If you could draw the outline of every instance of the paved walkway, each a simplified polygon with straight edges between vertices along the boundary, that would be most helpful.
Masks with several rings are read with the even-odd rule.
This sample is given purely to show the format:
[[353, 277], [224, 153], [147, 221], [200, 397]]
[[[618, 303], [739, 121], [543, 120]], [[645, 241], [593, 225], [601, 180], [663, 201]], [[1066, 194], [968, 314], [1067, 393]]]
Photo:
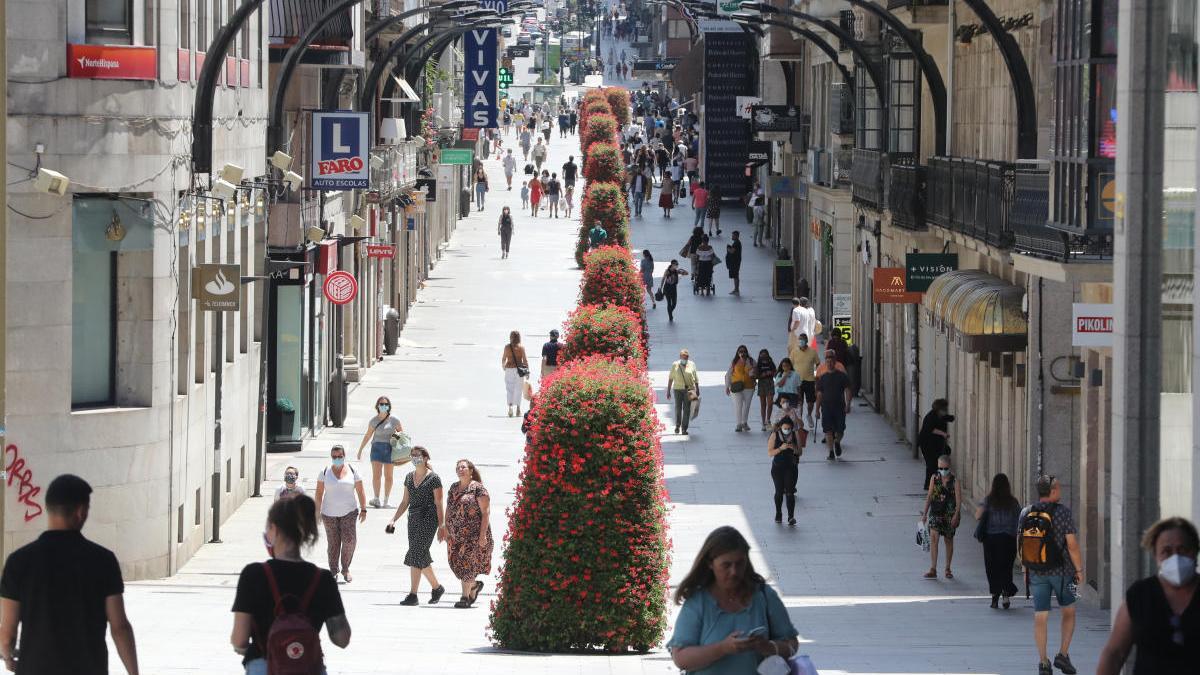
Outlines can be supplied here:
[[[820, 443], [804, 454], [799, 481], [798, 527], [790, 528], [772, 523], [771, 485], [763, 432], [735, 433], [732, 408], [721, 387], [722, 374], [738, 343], [781, 356], [788, 304], [769, 298], [769, 252], [745, 245], [742, 295], [732, 297], [724, 265], [716, 269], [717, 295], [697, 298], [683, 284], [675, 323], [668, 323], [663, 305], [649, 313], [652, 375], [661, 399], [665, 373], [680, 346], [687, 346], [701, 370], [705, 406], [688, 440], [668, 434], [663, 438], [668, 486], [672, 497], [673, 583], [684, 575], [705, 535], [717, 525], [731, 524], [743, 530], [754, 547], [753, 562], [782, 593], [804, 645], [823, 673], [1032, 673], [1036, 663], [1031, 637], [1032, 612], [1021, 598], [1009, 612], [989, 610], [980, 547], [970, 538], [973, 522], [963, 522], [953, 581], [924, 581], [927, 558], [911, 541], [921, 499], [922, 466], [885, 423], [864, 406], [853, 410], [843, 462], [827, 463]], [[520, 330], [531, 355], [576, 302], [578, 274], [572, 256], [578, 221], [517, 218], [511, 258], [500, 261], [495, 221], [503, 203], [519, 212], [519, 192], [490, 191], [487, 209], [464, 219], [414, 308], [398, 354], [371, 369], [352, 395], [345, 430], [329, 429], [297, 455], [269, 458], [268, 477], [278, 479], [285, 464], [297, 464], [310, 491], [333, 442], [356, 445], [377, 395], [386, 393], [415, 439], [431, 449], [434, 468], [449, 482], [455, 458], [470, 457], [477, 463], [493, 496], [492, 527], [502, 533], [524, 449], [518, 420], [505, 417], [500, 352], [510, 329]], [[404, 537], [382, 532], [389, 513], [373, 509], [360, 530], [352, 584], [340, 586], [355, 636], [346, 651], [326, 645], [330, 673], [627, 673], [677, 673], [663, 649], [643, 656], [539, 655], [499, 653], [486, 638], [487, 605], [464, 611], [450, 607], [458, 589], [440, 548], [434, 548], [435, 570], [449, 592], [440, 606], [398, 607], [408, 585]], [[221, 529], [225, 544], [205, 546], [174, 578], [128, 585], [127, 603], [138, 634], [143, 670], [148, 673], [239, 673], [237, 658], [228, 647], [233, 593], [241, 566], [264, 557], [260, 536], [269, 500], [249, 500]], [[668, 221], [654, 205], [631, 225], [636, 249], [650, 248], [662, 268], [687, 237], [692, 221], [685, 207]], [[1097, 610], [1082, 611], [1073, 654], [1081, 673], [1092, 671], [1107, 630], [1107, 615]], [[732, 229], [748, 232], [741, 210], [729, 208], [724, 219], [725, 236], [714, 241], [721, 254]], [[579, 148], [575, 138], [551, 141], [551, 167], [558, 167]], [[486, 162], [494, 186], [503, 186], [503, 173], [494, 159]], [[323, 542], [307, 558], [324, 565]], [[670, 426], [667, 402], [660, 399], [660, 416]], [[493, 599], [494, 575], [481, 599]]]

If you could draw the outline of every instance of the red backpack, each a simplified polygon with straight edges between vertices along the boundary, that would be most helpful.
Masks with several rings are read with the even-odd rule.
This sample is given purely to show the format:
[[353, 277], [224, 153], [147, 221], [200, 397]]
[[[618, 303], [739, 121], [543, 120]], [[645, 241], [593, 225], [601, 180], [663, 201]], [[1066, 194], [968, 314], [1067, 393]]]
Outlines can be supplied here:
[[[264, 562], [263, 567], [275, 604], [275, 617], [267, 634], [264, 651], [269, 675], [320, 675], [323, 670], [323, 658], [318, 631], [307, 616], [307, 610], [320, 581], [321, 569], [315, 569], [313, 578], [295, 610], [290, 612], [285, 605], [270, 565]], [[287, 598], [295, 599], [294, 595], [288, 593]]]

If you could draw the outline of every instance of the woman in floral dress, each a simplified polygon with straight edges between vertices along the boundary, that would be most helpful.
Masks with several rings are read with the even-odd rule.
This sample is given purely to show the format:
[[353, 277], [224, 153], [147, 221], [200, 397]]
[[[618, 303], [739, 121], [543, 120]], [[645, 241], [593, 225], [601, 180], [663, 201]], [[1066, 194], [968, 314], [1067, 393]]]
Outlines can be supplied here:
[[939, 536], [946, 540], [946, 555], [945, 578], [954, 579], [951, 567], [954, 549], [954, 534], [960, 522], [960, 513], [962, 501], [961, 488], [950, 468], [950, 455], [942, 455], [938, 460], [937, 472], [930, 481], [922, 521], [927, 522], [930, 533], [931, 568], [923, 577], [930, 579], [937, 579], [937, 568]]
[[458, 608], [468, 608], [475, 602], [484, 585], [482, 581], [477, 581], [476, 576], [489, 574], [491, 570], [491, 560], [494, 544], [489, 524], [490, 502], [489, 495], [474, 464], [463, 458], [456, 463], [457, 481], [450, 486], [447, 497], [448, 555], [450, 567], [462, 585], [462, 597], [454, 606]]

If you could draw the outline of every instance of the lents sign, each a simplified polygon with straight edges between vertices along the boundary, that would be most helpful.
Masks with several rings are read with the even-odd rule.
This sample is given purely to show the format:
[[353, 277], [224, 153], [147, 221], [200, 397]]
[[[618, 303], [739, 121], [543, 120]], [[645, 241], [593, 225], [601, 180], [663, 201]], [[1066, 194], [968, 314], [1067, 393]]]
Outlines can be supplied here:
[[[464, 95], [464, 128], [495, 128], [499, 126], [498, 98], [498, 37], [495, 29], [469, 31], [464, 37], [465, 48], [464, 57], [465, 72]], [[480, 0], [479, 4], [481, 8], [494, 10], [499, 13], [506, 12], [508, 5], [507, 0]]]

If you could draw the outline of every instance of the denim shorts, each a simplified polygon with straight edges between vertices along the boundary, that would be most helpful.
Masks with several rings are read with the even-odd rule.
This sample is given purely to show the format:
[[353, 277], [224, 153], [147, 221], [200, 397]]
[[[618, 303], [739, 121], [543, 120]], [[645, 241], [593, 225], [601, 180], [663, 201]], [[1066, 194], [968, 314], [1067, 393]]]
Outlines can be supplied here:
[[1051, 610], [1051, 594], [1057, 598], [1060, 607], [1067, 607], [1073, 605], [1076, 600], [1074, 585], [1074, 577], [1065, 575], [1044, 576], [1031, 572], [1030, 583], [1035, 612], [1045, 612]]
[[378, 462], [386, 464], [391, 464], [391, 447], [390, 443], [383, 441], [373, 441], [371, 447], [370, 458], [372, 462]]

